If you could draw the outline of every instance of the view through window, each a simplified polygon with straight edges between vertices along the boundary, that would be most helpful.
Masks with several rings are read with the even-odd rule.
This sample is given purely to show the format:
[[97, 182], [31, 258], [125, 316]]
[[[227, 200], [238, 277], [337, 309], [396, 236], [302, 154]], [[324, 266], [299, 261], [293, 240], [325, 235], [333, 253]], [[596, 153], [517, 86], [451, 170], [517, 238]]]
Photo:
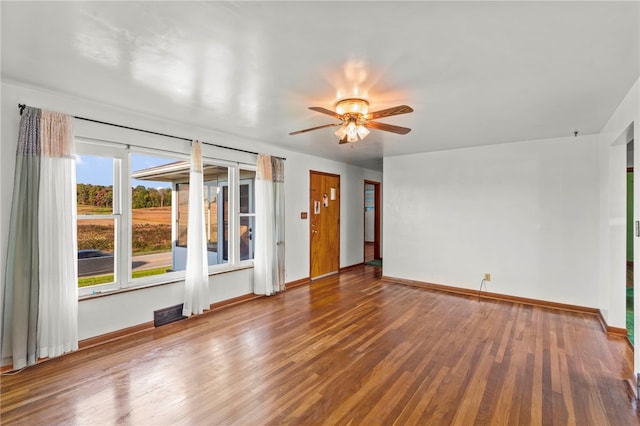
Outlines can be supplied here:
[[[184, 277], [187, 248], [190, 162], [183, 156], [151, 152], [131, 152], [123, 146], [77, 143], [78, 153], [76, 162], [78, 223], [77, 227], [78, 257], [78, 284], [84, 294], [132, 285], [151, 284]], [[255, 232], [254, 187], [255, 171], [249, 167], [205, 160], [203, 201], [209, 266], [226, 265], [253, 259], [253, 236]], [[234, 197], [239, 197], [235, 208], [232, 201]], [[237, 239], [230, 241], [230, 235], [235, 235]]]
[[176, 178], [184, 175], [185, 169], [188, 176], [189, 162], [170, 157], [136, 153], [131, 153], [131, 160], [131, 250], [132, 258], [130, 279], [134, 280], [150, 276], [162, 275], [179, 270], [184, 270], [184, 267], [176, 267], [174, 262], [173, 249], [172, 227], [173, 183]]
[[115, 282], [115, 249], [116, 233], [119, 228], [118, 206], [113, 200], [114, 182], [114, 170], [119, 166], [118, 159], [92, 155], [78, 156], [76, 160], [77, 176], [77, 215], [78, 277], [78, 285], [82, 287]]

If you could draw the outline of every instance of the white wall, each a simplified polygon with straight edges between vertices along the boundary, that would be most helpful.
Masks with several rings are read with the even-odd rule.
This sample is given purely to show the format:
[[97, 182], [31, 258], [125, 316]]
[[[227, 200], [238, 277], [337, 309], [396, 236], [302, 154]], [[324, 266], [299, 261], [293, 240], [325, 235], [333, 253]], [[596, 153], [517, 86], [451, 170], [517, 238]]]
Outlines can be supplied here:
[[465, 288], [478, 289], [484, 273], [491, 273], [492, 278], [487, 290], [497, 293], [592, 307], [598, 307], [599, 253], [599, 155], [597, 135], [522, 142], [388, 158], [384, 160], [384, 185], [386, 189], [383, 203], [384, 215], [387, 219], [384, 228], [384, 275]]
[[[300, 212], [308, 211], [309, 171], [314, 170], [341, 175], [341, 246], [340, 267], [349, 266], [363, 262], [363, 183], [365, 179], [381, 180], [383, 175], [379, 172], [283, 150], [253, 141], [247, 141], [221, 133], [156, 118], [80, 99], [3, 81], [2, 90], [0, 178], [2, 202], [0, 206], [0, 276], [4, 278], [12, 188], [19, 120], [18, 103], [25, 103], [32, 106], [173, 135], [195, 138], [209, 142], [286, 157], [285, 169], [286, 239], [286, 282], [309, 278], [309, 243], [308, 220], [300, 219]], [[79, 337], [84, 339], [150, 321], [154, 310], [182, 302], [183, 282], [84, 300], [79, 303]], [[76, 120], [76, 136], [94, 138], [160, 148], [186, 154], [190, 153], [188, 142], [165, 138]], [[253, 283], [252, 268], [210, 276], [210, 302], [213, 303], [251, 293]], [[253, 162], [256, 156], [204, 146], [204, 154], [214, 156], [219, 153], [232, 161]], [[0, 307], [2, 295], [5, 291], [0, 291]]]

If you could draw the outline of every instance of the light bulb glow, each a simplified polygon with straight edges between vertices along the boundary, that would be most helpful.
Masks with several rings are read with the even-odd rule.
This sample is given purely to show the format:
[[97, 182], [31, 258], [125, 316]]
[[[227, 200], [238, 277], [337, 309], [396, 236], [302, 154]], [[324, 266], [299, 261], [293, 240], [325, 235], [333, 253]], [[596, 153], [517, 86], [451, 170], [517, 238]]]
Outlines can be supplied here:
[[347, 123], [345, 123], [336, 130], [334, 134], [341, 140], [346, 136], [347, 132]]
[[354, 142], [358, 140], [357, 127], [354, 121], [350, 121], [348, 125], [346, 130], [347, 138], [349, 142]]
[[365, 126], [361, 125], [359, 125], [357, 129], [357, 133], [360, 138], [360, 139], [364, 139], [370, 132]]

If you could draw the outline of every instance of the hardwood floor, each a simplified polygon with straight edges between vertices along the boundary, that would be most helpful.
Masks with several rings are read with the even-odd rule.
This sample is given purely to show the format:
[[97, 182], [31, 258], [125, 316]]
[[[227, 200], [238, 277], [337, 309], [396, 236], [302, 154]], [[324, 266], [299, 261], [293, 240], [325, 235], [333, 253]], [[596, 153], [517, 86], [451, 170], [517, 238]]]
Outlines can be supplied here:
[[374, 243], [372, 242], [365, 242], [364, 249], [364, 260], [365, 264], [367, 262], [375, 259], [374, 252]]
[[533, 424], [626, 425], [639, 424], [638, 408], [623, 380], [632, 376], [632, 351], [623, 340], [605, 335], [595, 316], [450, 294], [379, 281], [380, 269], [366, 266], [322, 279], [270, 298], [258, 299], [41, 363], [13, 376], [2, 376], [1, 424], [44, 424], [219, 425], [316, 424], [523, 425]]

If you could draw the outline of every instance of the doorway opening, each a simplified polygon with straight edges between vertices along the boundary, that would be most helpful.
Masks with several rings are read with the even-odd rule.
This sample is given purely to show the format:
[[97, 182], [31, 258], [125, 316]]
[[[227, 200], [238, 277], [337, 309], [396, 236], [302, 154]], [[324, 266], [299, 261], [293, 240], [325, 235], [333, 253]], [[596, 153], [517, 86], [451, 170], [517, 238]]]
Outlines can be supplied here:
[[380, 182], [365, 180], [364, 183], [364, 263], [373, 266], [382, 266], [382, 259], [380, 247]]

